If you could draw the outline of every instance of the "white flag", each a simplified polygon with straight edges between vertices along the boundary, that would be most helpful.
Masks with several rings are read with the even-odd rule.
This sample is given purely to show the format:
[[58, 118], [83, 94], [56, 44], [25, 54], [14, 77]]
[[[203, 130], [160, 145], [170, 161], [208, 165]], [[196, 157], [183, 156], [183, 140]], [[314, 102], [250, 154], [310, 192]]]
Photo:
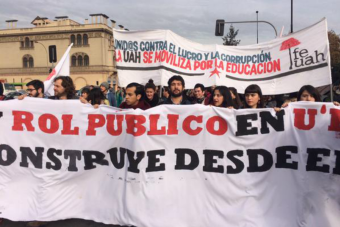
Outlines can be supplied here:
[[67, 49], [63, 56], [56, 66], [44, 82], [45, 94], [47, 96], [52, 96], [54, 95], [53, 82], [54, 78], [58, 76], [69, 76], [70, 74], [70, 58], [69, 54], [70, 50], [73, 45], [73, 43], [71, 43]]

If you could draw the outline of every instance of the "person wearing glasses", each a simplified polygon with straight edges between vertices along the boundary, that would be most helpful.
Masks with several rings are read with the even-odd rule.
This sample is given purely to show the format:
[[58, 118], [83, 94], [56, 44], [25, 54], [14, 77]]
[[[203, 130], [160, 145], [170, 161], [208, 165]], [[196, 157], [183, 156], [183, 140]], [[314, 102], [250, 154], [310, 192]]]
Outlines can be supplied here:
[[45, 98], [44, 93], [44, 83], [42, 81], [38, 80], [33, 80], [26, 84], [27, 87], [26, 92], [27, 90], [27, 94], [19, 96], [18, 99], [21, 100], [28, 96], [29, 97], [41, 98]]

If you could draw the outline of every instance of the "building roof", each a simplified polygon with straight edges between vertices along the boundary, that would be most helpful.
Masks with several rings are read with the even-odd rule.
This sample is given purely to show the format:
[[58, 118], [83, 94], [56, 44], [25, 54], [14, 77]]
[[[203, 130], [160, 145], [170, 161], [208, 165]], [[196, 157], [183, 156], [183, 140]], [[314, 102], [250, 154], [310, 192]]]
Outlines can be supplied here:
[[106, 18], [110, 18], [106, 15], [101, 13], [97, 14], [90, 14], [90, 16], [102, 16]]

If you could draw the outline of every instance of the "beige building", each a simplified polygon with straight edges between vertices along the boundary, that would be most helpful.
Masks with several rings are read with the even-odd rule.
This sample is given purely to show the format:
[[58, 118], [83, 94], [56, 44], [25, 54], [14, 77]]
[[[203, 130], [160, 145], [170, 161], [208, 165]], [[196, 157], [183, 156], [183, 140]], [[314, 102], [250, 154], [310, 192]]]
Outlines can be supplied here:
[[7, 29], [0, 30], [0, 80], [5, 79], [10, 83], [26, 83], [34, 79], [45, 81], [53, 64], [49, 62], [49, 45], [56, 45], [57, 58], [57, 62], [60, 60], [70, 43], [74, 43], [70, 52], [71, 76], [76, 85], [76, 90], [86, 85], [98, 85], [104, 81], [115, 81], [116, 73], [114, 54], [112, 26], [115, 27], [115, 21], [111, 20], [110, 27], [108, 24], [108, 17], [103, 14], [90, 14], [91, 20], [85, 19], [84, 24], [79, 23], [70, 19], [66, 16], [58, 17], [54, 20], [50, 20], [47, 18], [36, 17], [32, 22], [32, 28], [17, 28], [17, 20], [7, 20]]

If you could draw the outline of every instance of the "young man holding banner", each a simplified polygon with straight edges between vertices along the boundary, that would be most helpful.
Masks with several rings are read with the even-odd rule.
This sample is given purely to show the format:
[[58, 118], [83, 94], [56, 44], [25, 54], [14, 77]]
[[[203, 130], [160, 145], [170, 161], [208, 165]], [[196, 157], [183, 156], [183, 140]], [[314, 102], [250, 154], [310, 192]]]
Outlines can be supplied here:
[[119, 108], [126, 109], [132, 108], [135, 109], [139, 108], [140, 109], [145, 110], [150, 108], [150, 106], [144, 99], [145, 94], [144, 87], [141, 85], [137, 83], [131, 83], [127, 85], [126, 90], [126, 96], [125, 100], [119, 107]]
[[161, 103], [162, 104], [169, 104], [182, 105], [186, 105], [191, 104], [189, 100], [187, 100], [183, 94], [185, 87], [185, 83], [182, 77], [178, 75], [175, 75], [171, 77], [168, 82], [169, 90], [170, 95], [168, 99]]

